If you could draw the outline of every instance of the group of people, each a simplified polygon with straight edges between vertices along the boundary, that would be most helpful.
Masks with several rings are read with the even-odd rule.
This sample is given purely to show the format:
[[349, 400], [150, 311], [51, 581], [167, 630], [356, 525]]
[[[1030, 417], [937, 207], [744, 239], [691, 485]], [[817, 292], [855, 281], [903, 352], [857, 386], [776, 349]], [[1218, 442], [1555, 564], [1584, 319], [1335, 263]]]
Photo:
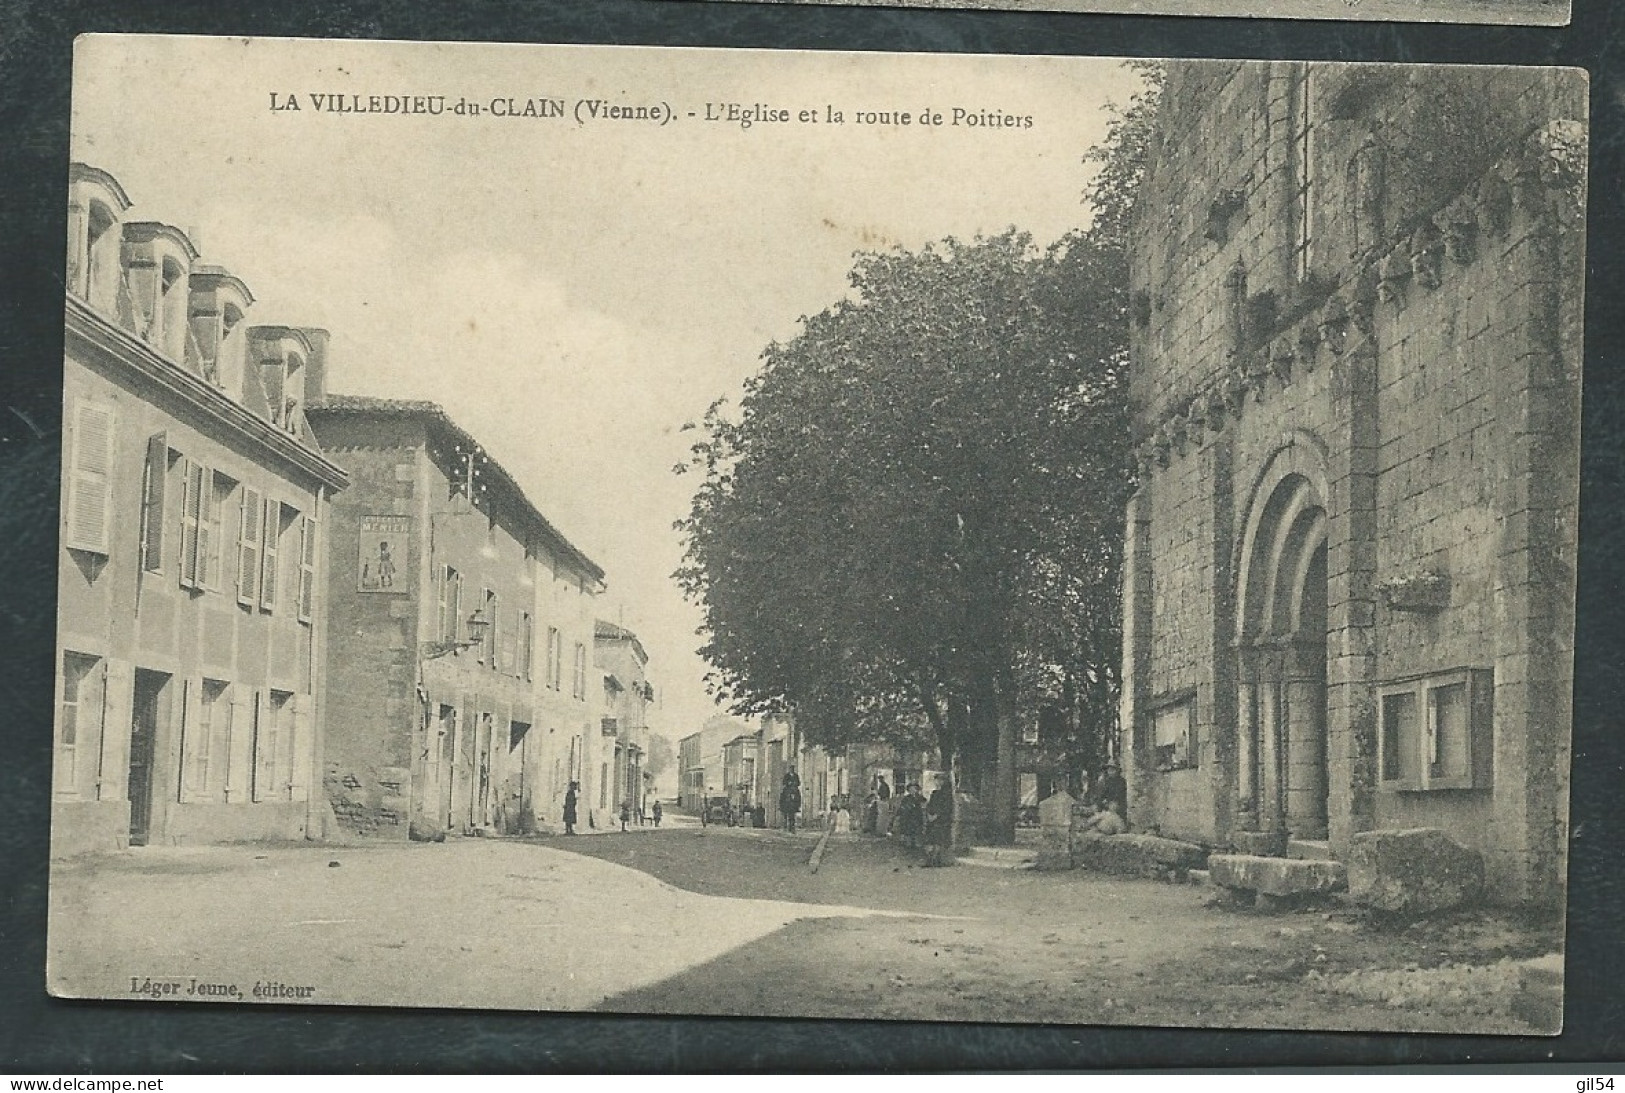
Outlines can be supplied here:
[[[651, 808], [646, 811], [641, 804], [628, 799], [621, 803], [619, 814], [621, 831], [625, 833], [633, 822], [640, 827], [650, 820], [657, 829], [663, 821], [663, 807], [659, 800], [653, 801]], [[566, 835], [575, 835], [579, 812], [580, 782], [570, 781], [564, 800], [562, 817], [564, 822]]]
[[[923, 850], [926, 865], [934, 867], [945, 864], [951, 843], [953, 799], [946, 775], [937, 775], [935, 788], [929, 798], [925, 797], [920, 783], [909, 783], [895, 807], [891, 828], [908, 848]], [[874, 795], [877, 801], [881, 799], [878, 784]], [[890, 800], [890, 786], [886, 785], [886, 800]], [[883, 777], [879, 785], [885, 785]]]

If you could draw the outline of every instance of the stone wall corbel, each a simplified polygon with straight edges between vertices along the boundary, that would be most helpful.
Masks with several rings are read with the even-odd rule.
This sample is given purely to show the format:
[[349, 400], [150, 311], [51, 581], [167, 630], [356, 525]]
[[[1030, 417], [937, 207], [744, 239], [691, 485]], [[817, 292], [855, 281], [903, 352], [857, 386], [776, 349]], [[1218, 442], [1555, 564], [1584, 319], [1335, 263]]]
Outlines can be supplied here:
[[1424, 220], [1413, 232], [1410, 241], [1410, 269], [1415, 281], [1430, 290], [1439, 288], [1442, 282], [1442, 240], [1439, 232], [1430, 220]]
[[1319, 323], [1305, 320], [1299, 324], [1297, 338], [1297, 350], [1299, 358], [1305, 365], [1307, 369], [1312, 372], [1317, 362], [1318, 352], [1322, 339]]
[[1477, 201], [1478, 223], [1481, 232], [1497, 239], [1504, 237], [1510, 229], [1513, 204], [1513, 198], [1510, 186], [1499, 170], [1492, 170], [1480, 182], [1476, 196]]
[[1290, 343], [1283, 340], [1272, 344], [1269, 353], [1269, 367], [1272, 376], [1284, 386], [1291, 383], [1295, 361], [1295, 354]]
[[1318, 319], [1317, 330], [1320, 340], [1334, 356], [1340, 356], [1344, 349], [1349, 323], [1349, 314], [1348, 307], [1341, 295], [1337, 295], [1330, 298], [1323, 307]]
[[1170, 422], [1170, 435], [1173, 448], [1181, 458], [1185, 455], [1189, 441], [1189, 423], [1186, 415], [1182, 412], [1174, 415]]
[[1478, 225], [1474, 209], [1462, 199], [1457, 199], [1441, 214], [1436, 225], [1440, 230], [1445, 257], [1456, 265], [1466, 265], [1471, 263], [1475, 255], [1475, 244]]
[[1132, 294], [1130, 300], [1130, 316], [1135, 325], [1143, 328], [1149, 326], [1152, 312], [1150, 292], [1141, 288]]
[[1383, 258], [1378, 265], [1377, 295], [1381, 302], [1403, 307], [1405, 282], [1411, 275], [1409, 256], [1396, 249]]
[[1220, 190], [1208, 207], [1203, 233], [1205, 238], [1222, 246], [1229, 241], [1229, 226], [1233, 218], [1245, 206], [1246, 192], [1238, 187]]

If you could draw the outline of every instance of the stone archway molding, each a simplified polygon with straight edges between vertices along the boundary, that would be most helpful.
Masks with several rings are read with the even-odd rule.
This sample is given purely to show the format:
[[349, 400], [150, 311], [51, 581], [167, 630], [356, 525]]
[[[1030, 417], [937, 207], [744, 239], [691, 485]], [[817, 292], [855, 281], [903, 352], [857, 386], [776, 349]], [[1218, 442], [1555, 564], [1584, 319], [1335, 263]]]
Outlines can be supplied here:
[[[1253, 844], [1282, 854], [1288, 837], [1313, 840], [1327, 838], [1329, 788], [1326, 685], [1327, 595], [1324, 587], [1329, 497], [1326, 448], [1312, 433], [1295, 431], [1269, 456], [1248, 494], [1244, 528], [1235, 548], [1235, 660], [1237, 707], [1234, 781], [1238, 829], [1262, 834]], [[1323, 587], [1310, 588], [1317, 576]]]

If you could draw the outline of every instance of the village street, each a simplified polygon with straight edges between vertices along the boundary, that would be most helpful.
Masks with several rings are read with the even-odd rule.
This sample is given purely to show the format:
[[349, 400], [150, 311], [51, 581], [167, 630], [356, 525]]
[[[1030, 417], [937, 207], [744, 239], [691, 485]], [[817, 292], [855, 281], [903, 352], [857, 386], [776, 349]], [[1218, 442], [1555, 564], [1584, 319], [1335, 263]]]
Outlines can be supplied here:
[[1526, 1032], [1554, 1024], [1558, 934], [1494, 915], [1461, 916], [1385, 933], [1334, 907], [1270, 916], [1220, 907], [1208, 889], [1142, 880], [969, 865], [930, 871], [893, 843], [850, 836], [832, 840], [816, 874], [806, 864], [818, 836], [699, 826], [675, 816], [676, 826], [566, 839], [461, 839], [439, 845], [151, 848], [57, 864], [52, 883], [51, 983], [56, 994], [218, 1000], [206, 985], [247, 1002], [270, 1001], [749, 1015], [1318, 1028], [1384, 1027], [1449, 1032], [1468, 1022], [1487, 1031]]

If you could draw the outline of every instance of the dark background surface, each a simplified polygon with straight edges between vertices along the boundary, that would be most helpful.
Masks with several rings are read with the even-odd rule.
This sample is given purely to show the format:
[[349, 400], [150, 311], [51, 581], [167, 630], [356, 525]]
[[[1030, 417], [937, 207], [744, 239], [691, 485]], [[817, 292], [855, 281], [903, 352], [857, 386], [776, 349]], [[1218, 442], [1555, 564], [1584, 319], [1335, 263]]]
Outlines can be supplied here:
[[[883, 1071], [1625, 1062], [1625, 823], [1625, 736], [1621, 708], [1621, 481], [1625, 474], [1625, 391], [1620, 367], [1621, 251], [1625, 5], [1615, 0], [1574, 0], [1574, 24], [1562, 29], [1105, 16], [633, 0], [268, 0], [236, 10], [201, 0], [134, 7], [116, 0], [0, 0], [0, 479], [0, 882], [0, 1072], [66, 1074], [122, 1072], [637, 1071]], [[44, 994], [47, 861], [54, 643], [63, 277], [71, 40], [90, 31], [916, 51], [1235, 57], [1577, 65], [1593, 73], [1593, 130], [1568, 952], [1566, 1032], [1556, 1039], [1528, 1039], [843, 1022], [662, 1019], [493, 1013], [63, 1002]]]

